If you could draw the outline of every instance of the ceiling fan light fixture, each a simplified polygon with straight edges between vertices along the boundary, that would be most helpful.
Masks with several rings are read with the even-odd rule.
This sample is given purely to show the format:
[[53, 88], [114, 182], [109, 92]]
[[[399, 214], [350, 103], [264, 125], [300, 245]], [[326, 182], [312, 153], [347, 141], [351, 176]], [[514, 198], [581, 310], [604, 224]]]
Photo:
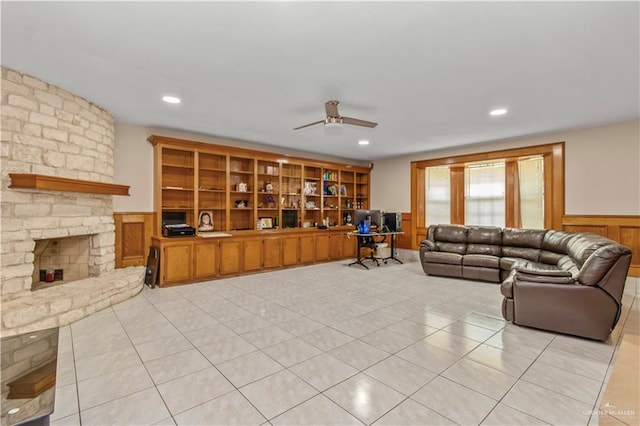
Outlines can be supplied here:
[[338, 135], [342, 134], [343, 130], [342, 125], [334, 123], [335, 124], [328, 124], [324, 126], [324, 133], [327, 135]]

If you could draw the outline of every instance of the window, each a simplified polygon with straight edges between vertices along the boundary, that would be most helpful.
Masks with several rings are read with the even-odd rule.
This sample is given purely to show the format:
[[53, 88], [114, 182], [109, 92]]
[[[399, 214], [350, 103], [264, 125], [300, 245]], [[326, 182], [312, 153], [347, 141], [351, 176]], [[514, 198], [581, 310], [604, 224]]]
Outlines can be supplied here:
[[431, 167], [427, 168], [425, 185], [426, 191], [426, 216], [425, 220], [428, 225], [435, 224], [447, 224], [451, 222], [451, 196], [450, 174], [449, 167], [444, 166], [440, 167]]
[[523, 228], [538, 229], [544, 229], [544, 174], [543, 169], [544, 165], [542, 156], [537, 156], [531, 158], [519, 160], [518, 165], [519, 196], [520, 204], [520, 226]]
[[548, 144], [411, 162], [412, 173], [411, 232], [415, 236], [411, 243], [415, 248], [424, 236], [429, 225], [439, 223], [488, 225], [529, 228], [561, 229], [564, 210], [564, 142]]
[[505, 164], [503, 160], [502, 162], [469, 164], [465, 168], [465, 224], [472, 225], [478, 225], [505, 226]]

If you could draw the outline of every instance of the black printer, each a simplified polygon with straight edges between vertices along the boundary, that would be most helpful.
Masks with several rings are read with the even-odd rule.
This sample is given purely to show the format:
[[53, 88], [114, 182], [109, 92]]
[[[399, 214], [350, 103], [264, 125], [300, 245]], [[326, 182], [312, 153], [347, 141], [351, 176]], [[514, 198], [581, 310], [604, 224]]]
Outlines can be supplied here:
[[164, 237], [188, 237], [196, 235], [196, 229], [186, 224], [173, 224], [171, 225], [165, 225], [163, 228], [162, 233]]

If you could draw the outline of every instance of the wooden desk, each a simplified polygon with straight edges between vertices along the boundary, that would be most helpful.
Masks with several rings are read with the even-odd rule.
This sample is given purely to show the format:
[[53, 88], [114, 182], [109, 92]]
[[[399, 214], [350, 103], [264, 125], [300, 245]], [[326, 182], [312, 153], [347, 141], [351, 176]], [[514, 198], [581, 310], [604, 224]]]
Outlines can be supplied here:
[[[373, 232], [368, 234], [350, 233], [346, 235], [357, 237], [357, 249], [356, 253], [357, 259], [348, 265], [349, 266], [356, 264], [360, 265], [369, 270], [368, 266], [363, 263], [363, 261], [368, 259], [374, 261], [378, 267], [380, 259], [386, 264], [389, 259], [393, 260], [401, 264], [404, 263], [396, 257], [396, 236], [405, 232]], [[375, 237], [385, 237], [390, 235], [390, 256], [383, 258], [376, 257], [374, 254], [376, 244], [381, 243], [375, 241]], [[361, 250], [364, 246], [372, 249], [371, 255], [367, 257], [361, 257]]]

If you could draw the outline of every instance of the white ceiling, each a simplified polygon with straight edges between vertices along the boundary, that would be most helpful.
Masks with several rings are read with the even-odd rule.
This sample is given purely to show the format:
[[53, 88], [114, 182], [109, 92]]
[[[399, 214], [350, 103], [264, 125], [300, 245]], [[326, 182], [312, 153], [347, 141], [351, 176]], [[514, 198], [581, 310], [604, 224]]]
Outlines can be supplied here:
[[[2, 2], [2, 64], [63, 87], [110, 111], [117, 121], [222, 136], [360, 160], [371, 160], [453, 146], [610, 123], [639, 117], [639, 2], [258, 2]], [[345, 126], [342, 135], [326, 135], [322, 126], [293, 132], [292, 128], [325, 118], [324, 102], [331, 99], [341, 100], [340, 114], [380, 123], [376, 129]], [[168, 105], [160, 100], [165, 93], [181, 97], [182, 105]], [[500, 106], [510, 111], [503, 117], [489, 117], [489, 111]], [[358, 146], [358, 139], [370, 139], [370, 146]]]

